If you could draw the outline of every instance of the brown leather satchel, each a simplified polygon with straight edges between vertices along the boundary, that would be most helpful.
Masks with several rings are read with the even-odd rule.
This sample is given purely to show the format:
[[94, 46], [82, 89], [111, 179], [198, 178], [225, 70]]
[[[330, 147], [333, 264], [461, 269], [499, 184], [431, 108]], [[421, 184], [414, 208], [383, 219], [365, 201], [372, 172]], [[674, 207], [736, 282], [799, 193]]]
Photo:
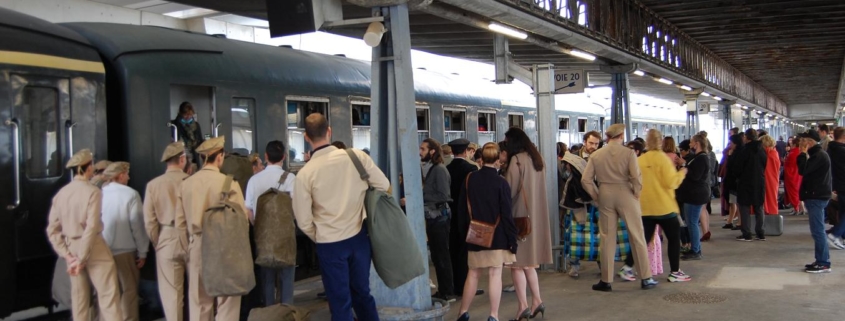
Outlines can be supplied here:
[[[514, 222], [516, 226], [518, 232], [517, 239], [523, 241], [527, 238], [526, 237], [532, 233], [532, 227], [530, 215], [530, 209], [528, 203], [527, 197], [523, 187], [524, 178], [524, 171], [521, 171], [519, 191], [522, 197], [524, 203], [526, 207], [527, 216], [523, 217], [514, 217]], [[521, 165], [517, 157], [517, 165], [521, 170]]]
[[495, 231], [500, 221], [501, 215], [498, 216], [494, 225], [486, 222], [472, 219], [472, 213], [468, 190], [468, 181], [471, 174], [469, 174], [466, 179], [465, 184], [467, 191], [467, 205], [470, 222], [469, 228], [466, 239], [467, 243], [481, 246], [486, 248], [490, 248], [492, 244]]

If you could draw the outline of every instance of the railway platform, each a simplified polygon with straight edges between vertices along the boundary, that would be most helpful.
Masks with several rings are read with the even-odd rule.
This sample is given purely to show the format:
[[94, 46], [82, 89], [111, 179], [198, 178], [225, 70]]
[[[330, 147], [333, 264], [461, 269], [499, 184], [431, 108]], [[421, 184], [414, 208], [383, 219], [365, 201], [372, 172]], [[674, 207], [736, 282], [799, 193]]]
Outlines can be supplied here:
[[[699, 261], [681, 261], [681, 269], [694, 278], [691, 282], [670, 283], [665, 279], [668, 275], [668, 260], [664, 254], [665, 273], [654, 278], [661, 283], [656, 289], [644, 291], [640, 289], [639, 282], [625, 282], [616, 277], [611, 293], [591, 291], [591, 285], [598, 282], [600, 271], [593, 262], [582, 262], [581, 278], [577, 280], [570, 278], [566, 273], [544, 272], [539, 275], [544, 302], [547, 308], [545, 320], [604, 320], [608, 321], [651, 320], [685, 320], [689, 321], [732, 320], [845, 320], [842, 303], [845, 299], [843, 270], [845, 266], [845, 251], [831, 250], [832, 272], [827, 274], [807, 274], [802, 267], [813, 260], [813, 242], [810, 235], [807, 216], [785, 216], [784, 235], [769, 237], [767, 241], [739, 242], [733, 240], [739, 231], [721, 229], [723, 221], [719, 215], [711, 215], [711, 240], [702, 244], [704, 259]], [[319, 278], [314, 278], [296, 284], [296, 304], [312, 309], [312, 320], [330, 320], [327, 303], [315, 295], [323, 290]], [[518, 301], [514, 293], [503, 293], [499, 320], [514, 318]], [[489, 300], [485, 294], [474, 299], [470, 313], [473, 320], [485, 320], [489, 311]], [[460, 300], [453, 303], [445, 320], [456, 320], [459, 314]], [[509, 273], [503, 273], [503, 285], [511, 284]], [[486, 288], [486, 278], [479, 279], [479, 288]], [[719, 214], [718, 201], [714, 200], [713, 211]]]

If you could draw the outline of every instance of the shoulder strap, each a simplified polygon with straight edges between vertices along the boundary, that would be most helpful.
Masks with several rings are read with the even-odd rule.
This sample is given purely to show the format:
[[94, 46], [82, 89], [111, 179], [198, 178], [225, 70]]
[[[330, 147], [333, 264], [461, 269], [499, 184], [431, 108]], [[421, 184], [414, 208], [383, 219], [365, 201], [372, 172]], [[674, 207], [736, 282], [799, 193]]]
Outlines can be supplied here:
[[233, 180], [233, 176], [231, 175], [226, 175], [226, 176], [221, 192], [221, 200], [224, 201], [227, 199], [231, 189], [231, 185]]
[[281, 175], [279, 180], [277, 189], [280, 189], [282, 184], [284, 184], [290, 172], [284, 170], [282, 175]]
[[432, 165], [427, 172], [423, 178], [423, 186], [424, 186], [426, 181], [427, 181], [430, 176], [431, 173], [436, 165], [432, 164]]
[[364, 168], [359, 158], [354, 153], [352, 149], [345, 149], [346, 152], [352, 161], [358, 172], [362, 180], [367, 181], [368, 183], [369, 175]]

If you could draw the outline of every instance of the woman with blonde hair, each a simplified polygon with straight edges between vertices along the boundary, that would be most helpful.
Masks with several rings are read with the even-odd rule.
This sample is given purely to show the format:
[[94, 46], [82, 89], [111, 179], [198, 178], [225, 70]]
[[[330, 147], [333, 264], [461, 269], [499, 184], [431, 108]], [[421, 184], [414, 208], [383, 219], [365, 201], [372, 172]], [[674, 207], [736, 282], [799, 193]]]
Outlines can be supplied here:
[[490, 142], [484, 145], [481, 150], [483, 167], [476, 172], [469, 174], [462, 185], [458, 205], [460, 213], [467, 213], [471, 221], [478, 221], [495, 226], [491, 243], [488, 247], [468, 243], [468, 272], [461, 303], [459, 321], [469, 320], [469, 310], [477, 289], [479, 276], [484, 269], [488, 269], [488, 293], [490, 301], [490, 313], [487, 321], [498, 321], [498, 313], [502, 291], [502, 267], [516, 262], [517, 244], [517, 231], [512, 214], [511, 187], [504, 178], [498, 175], [496, 167], [499, 156], [498, 144]]
[[[679, 212], [678, 204], [675, 199], [675, 191], [680, 185], [687, 173], [687, 169], [676, 170], [675, 166], [666, 154], [655, 151], [661, 150], [661, 132], [655, 129], [650, 129], [647, 134], [646, 143], [646, 149], [654, 152], [642, 154], [638, 159], [638, 165], [642, 174], [643, 187], [639, 200], [642, 211], [642, 219], [646, 242], [650, 243], [655, 235], [656, 226], [660, 226], [666, 236], [668, 245], [668, 253], [671, 271], [668, 278], [669, 282], [680, 282], [691, 281], [690, 277], [680, 270], [680, 222], [678, 218]], [[633, 256], [629, 255], [626, 259], [625, 264], [630, 271], [634, 264]]]
[[775, 140], [769, 135], [765, 135], [759, 138], [767, 155], [767, 162], [764, 174], [765, 175], [764, 212], [767, 214], [778, 214], [779, 212], [777, 202], [779, 183], [779, 173], [781, 164], [779, 155], [775, 148]]

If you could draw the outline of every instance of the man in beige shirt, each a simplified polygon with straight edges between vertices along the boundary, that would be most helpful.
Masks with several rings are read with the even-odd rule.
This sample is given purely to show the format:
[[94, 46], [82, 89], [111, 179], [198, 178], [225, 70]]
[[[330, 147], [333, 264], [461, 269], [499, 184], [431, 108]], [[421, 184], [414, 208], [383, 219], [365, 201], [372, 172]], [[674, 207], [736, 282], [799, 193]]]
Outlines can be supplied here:
[[613, 283], [618, 219], [623, 219], [628, 227], [632, 253], [639, 275], [642, 279], [641, 284], [642, 289], [651, 289], [657, 285], [657, 281], [653, 280], [648, 259], [648, 255], [643, 228], [641, 210], [638, 199], [642, 188], [641, 174], [634, 151], [623, 145], [625, 124], [614, 124], [606, 130], [607, 144], [590, 155], [588, 162], [581, 181], [584, 188], [597, 204], [600, 211], [599, 219], [601, 246], [601, 264], [602, 279], [592, 288], [597, 291], [612, 291], [610, 283]]
[[156, 251], [157, 275], [159, 292], [166, 319], [173, 321], [183, 321], [184, 293], [184, 279], [187, 263], [187, 249], [188, 245], [186, 221], [183, 212], [177, 206], [177, 197], [182, 181], [189, 176], [183, 172], [187, 161], [183, 142], [174, 142], [167, 146], [160, 160], [168, 165], [164, 174], [152, 180], [147, 184], [143, 209], [144, 215], [145, 228]]
[[353, 321], [351, 306], [359, 320], [379, 321], [374, 298], [370, 295], [369, 278], [371, 259], [370, 242], [363, 224], [365, 218], [364, 199], [368, 185], [385, 192], [389, 187], [389, 181], [368, 155], [359, 150], [353, 150], [369, 175], [368, 182], [361, 178], [347, 152], [330, 145], [331, 133], [327, 120], [323, 115], [315, 113], [308, 116], [305, 122], [305, 139], [314, 149], [310, 160], [297, 174], [294, 189], [293, 207], [298, 226], [306, 235], [317, 243], [316, 248], [328, 301], [333, 321]]
[[[202, 266], [202, 221], [204, 212], [209, 208], [216, 205], [220, 200], [220, 192], [227, 176], [219, 172], [224, 160], [224, 137], [220, 136], [205, 141], [195, 150], [203, 159], [204, 167], [196, 173], [182, 182], [178, 200], [187, 222], [187, 230], [190, 237], [189, 254], [189, 313], [191, 321], [209, 321], [213, 319], [220, 321], [235, 321], [239, 319], [241, 297], [210, 297], [205, 291], [201, 274]], [[230, 188], [229, 201], [238, 205], [245, 214], [244, 219], [248, 220], [242, 190], [237, 182], [233, 181]], [[216, 318], [213, 314], [214, 298], [217, 303]]]
[[102, 236], [103, 227], [101, 217], [101, 207], [102, 195], [100, 190], [89, 182], [94, 172], [92, 164], [93, 155], [87, 148], [75, 153], [66, 166], [74, 175], [74, 180], [61, 189], [53, 199], [46, 232], [51, 243], [57, 254], [66, 260], [71, 279], [73, 319], [86, 321], [92, 318], [89, 310], [92, 284], [96, 290], [102, 319], [106, 321], [117, 321], [123, 319], [121, 310], [116, 267], [111, 252]]

